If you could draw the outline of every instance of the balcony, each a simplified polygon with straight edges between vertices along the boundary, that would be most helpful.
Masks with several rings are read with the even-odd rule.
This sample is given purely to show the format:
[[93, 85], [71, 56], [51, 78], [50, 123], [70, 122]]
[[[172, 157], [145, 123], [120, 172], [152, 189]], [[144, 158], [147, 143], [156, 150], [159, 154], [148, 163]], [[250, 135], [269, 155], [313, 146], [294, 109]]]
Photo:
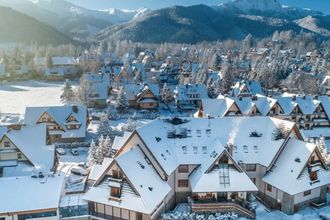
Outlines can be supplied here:
[[255, 212], [251, 207], [250, 203], [239, 200], [193, 200], [191, 198], [189, 202], [191, 207], [192, 212], [198, 212], [196, 213], [205, 212], [210, 213], [215, 212], [219, 212], [223, 213], [230, 212], [234, 212], [244, 217], [255, 219]]

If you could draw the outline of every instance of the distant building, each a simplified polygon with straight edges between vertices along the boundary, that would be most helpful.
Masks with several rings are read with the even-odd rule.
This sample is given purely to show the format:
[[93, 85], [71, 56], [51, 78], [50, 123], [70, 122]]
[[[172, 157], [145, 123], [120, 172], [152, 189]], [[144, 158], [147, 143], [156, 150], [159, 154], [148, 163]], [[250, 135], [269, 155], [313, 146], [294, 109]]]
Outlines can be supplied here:
[[141, 109], [153, 109], [157, 108], [159, 104], [160, 90], [157, 84], [125, 84], [124, 87], [126, 97], [128, 101], [129, 106], [134, 108]]
[[208, 98], [206, 86], [203, 84], [187, 84], [185, 85], [179, 85], [177, 86], [175, 91], [174, 92], [174, 96], [175, 102], [178, 107], [182, 109], [192, 109], [198, 107], [199, 107], [201, 100], [204, 99]]
[[87, 128], [87, 110], [85, 106], [71, 106], [68, 105], [64, 106], [54, 106], [32, 107], [26, 107], [25, 112], [25, 116], [24, 123], [29, 125], [42, 124], [46, 124], [48, 129], [49, 136], [52, 143], [57, 142], [82, 142], [85, 140]]
[[86, 91], [89, 94], [85, 94], [87, 95], [87, 106], [90, 107], [102, 108], [106, 107], [107, 103], [108, 96], [110, 92], [110, 74], [103, 74], [87, 73], [82, 76], [83, 80], [85, 80], [88, 85]]
[[46, 57], [40, 57], [38, 58], [34, 58], [34, 66], [36, 70], [42, 72], [46, 77], [50, 79], [54, 79], [69, 78], [77, 74], [78, 70], [78, 64], [74, 57], [53, 57], [49, 58], [50, 60]]

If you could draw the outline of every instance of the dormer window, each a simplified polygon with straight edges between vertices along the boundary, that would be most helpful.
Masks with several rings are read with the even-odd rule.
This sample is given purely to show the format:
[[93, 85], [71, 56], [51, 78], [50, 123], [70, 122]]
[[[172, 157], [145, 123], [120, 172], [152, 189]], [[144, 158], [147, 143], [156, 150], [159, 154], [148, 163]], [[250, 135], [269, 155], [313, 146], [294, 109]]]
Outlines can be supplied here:
[[198, 130], [196, 131], [197, 137], [201, 137], [201, 130]]
[[211, 129], [206, 129], [206, 133], [207, 137], [210, 137], [211, 135]]
[[110, 195], [111, 197], [120, 198], [121, 196], [121, 192], [120, 188], [114, 186], [110, 186]]

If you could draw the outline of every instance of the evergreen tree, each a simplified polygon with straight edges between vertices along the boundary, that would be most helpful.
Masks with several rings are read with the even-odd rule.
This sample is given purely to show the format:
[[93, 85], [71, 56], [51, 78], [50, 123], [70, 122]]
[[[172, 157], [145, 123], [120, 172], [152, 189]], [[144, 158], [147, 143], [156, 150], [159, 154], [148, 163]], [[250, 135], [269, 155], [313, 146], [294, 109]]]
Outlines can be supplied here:
[[66, 104], [70, 103], [74, 101], [75, 97], [74, 90], [73, 92], [72, 86], [69, 80], [66, 80], [64, 84], [64, 86], [62, 90], [63, 92], [61, 96], [61, 101], [62, 103], [66, 103]]
[[216, 91], [215, 84], [212, 79], [211, 77], [210, 77], [207, 82], [207, 88], [208, 96], [211, 98], [215, 98], [216, 96]]
[[109, 159], [111, 156], [111, 152], [112, 142], [109, 136], [107, 135], [105, 139], [104, 138], [103, 149], [104, 157], [108, 157]]
[[163, 85], [161, 96], [162, 96], [162, 101], [165, 102], [163, 103], [167, 105], [171, 98], [170, 90], [168, 86], [167, 87], [167, 83], [164, 83], [164, 87]]
[[87, 161], [87, 166], [90, 167], [95, 163], [95, 155], [97, 147], [97, 146], [94, 141], [93, 139], [92, 141], [89, 148], [88, 152]]
[[121, 88], [118, 94], [116, 108], [119, 112], [124, 112], [128, 110], [128, 102], [125, 95], [124, 88]]

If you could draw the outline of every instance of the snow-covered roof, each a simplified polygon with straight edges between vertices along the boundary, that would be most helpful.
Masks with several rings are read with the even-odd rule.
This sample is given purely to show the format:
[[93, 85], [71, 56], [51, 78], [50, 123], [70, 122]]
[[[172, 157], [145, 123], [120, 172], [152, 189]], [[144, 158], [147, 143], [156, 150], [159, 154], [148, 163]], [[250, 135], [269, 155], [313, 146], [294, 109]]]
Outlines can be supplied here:
[[[266, 167], [270, 165], [276, 154], [284, 142], [284, 139], [274, 140], [273, 135], [274, 130], [282, 124], [290, 131], [294, 126], [294, 123], [267, 117], [260, 117], [256, 118], [246, 117], [228, 117], [224, 118], [216, 118], [212, 119], [202, 118], [185, 118], [187, 122], [179, 125], [175, 125], [161, 119], [155, 120], [137, 129], [137, 132], [152, 154], [169, 176], [180, 164], [200, 164], [205, 162], [201, 158], [208, 158], [217, 153], [221, 153], [216, 149], [214, 144], [215, 140], [219, 140], [224, 147], [227, 143], [234, 144], [233, 157], [235, 161], [241, 161], [244, 163], [258, 163]], [[184, 133], [188, 134], [186, 138], [169, 138], [168, 133], [175, 133], [179, 134]], [[252, 132], [262, 133], [262, 137], [251, 137]], [[157, 131], [156, 135], [153, 131]]]
[[[57, 124], [61, 126], [64, 131], [62, 134], [62, 138], [80, 138], [85, 137], [86, 133], [87, 119], [87, 110], [85, 106], [79, 106], [81, 105], [75, 106], [66, 105], [64, 106], [54, 106], [32, 107], [26, 107], [25, 111], [25, 115], [24, 124], [35, 125], [44, 112], [45, 113], [49, 114]], [[77, 121], [81, 123], [80, 129], [67, 129], [65, 125], [67, 119], [70, 115], [74, 116]], [[73, 110], [77, 107], [77, 111]]]
[[[214, 168], [211, 172], [208, 173], [202, 172], [202, 167], [198, 167], [189, 178], [192, 190], [192, 192], [238, 192], [258, 191], [257, 187], [253, 183], [246, 173], [239, 171], [232, 167], [228, 167], [228, 173], [225, 168], [225, 171], [218, 167]], [[222, 172], [227, 172], [228, 177], [227, 183], [221, 184], [221, 178], [219, 178]]]
[[154, 84], [125, 84], [124, 86], [125, 94], [128, 100], [134, 100], [141, 94], [145, 91], [149, 89], [154, 95], [154, 96], [158, 97], [160, 94], [160, 90], [158, 85]]
[[215, 117], [224, 117], [227, 113], [230, 107], [234, 104], [234, 100], [229, 98], [224, 98], [220, 99], [202, 99], [203, 113], [205, 115], [207, 115]]
[[8, 128], [5, 126], [0, 126], [0, 140], [4, 134], [8, 131]]
[[47, 176], [47, 175], [43, 178], [33, 178], [29, 176], [24, 177], [20, 177], [0, 178], [0, 192], [1, 196], [0, 203], [0, 213], [6, 214], [15, 212], [15, 213], [19, 212], [40, 210], [51, 209], [56, 209], [59, 205], [60, 197], [64, 180], [64, 175]]
[[88, 99], [107, 99], [108, 97], [108, 90], [110, 83], [110, 75], [108, 74], [101, 74], [87, 73], [81, 76], [91, 84], [90, 90], [88, 92]]
[[[175, 92], [174, 90], [175, 96], [175, 98], [178, 100], [190, 100], [203, 99], [207, 99], [208, 97], [206, 86], [203, 84], [189, 84], [183, 85], [181, 84], [177, 86]], [[189, 95], [198, 95], [198, 97], [192, 97]]]
[[[330, 182], [330, 172], [322, 168], [318, 173], [318, 179], [321, 182], [310, 184], [311, 181], [309, 177], [306, 165], [308, 160], [316, 148], [315, 144], [305, 142], [295, 139], [290, 139], [287, 144], [283, 151], [275, 163], [273, 167], [265, 177], [263, 177], [263, 181], [270, 184], [275, 187], [291, 195], [293, 195], [318, 187], [329, 184]], [[286, 181], [282, 181], [284, 176]]]
[[[52, 64], [55, 65], [77, 65], [77, 62], [74, 57], [52, 57]], [[37, 58], [34, 58], [34, 64], [38, 66], [45, 66], [47, 63], [47, 58], [45, 57], [41, 57]]]
[[170, 191], [171, 189], [167, 182], [162, 180], [153, 167], [153, 166], [146, 161], [145, 156], [142, 152], [139, 147], [135, 146], [129, 151], [121, 155], [114, 159], [118, 165], [128, 181], [123, 184], [122, 193], [119, 201], [112, 200], [108, 198], [110, 191], [109, 184], [100, 183], [100, 184], [91, 188], [86, 194], [84, 199], [104, 204], [131, 210], [148, 214], [151, 214], [162, 201]]
[[117, 136], [115, 137], [112, 145], [112, 149], [115, 150], [119, 150], [121, 148], [131, 135], [133, 133], [129, 132], [124, 132], [124, 134], [121, 138], [121, 136]]
[[47, 145], [47, 136], [46, 134], [47, 130], [45, 124], [39, 124], [37, 125], [30, 125], [22, 126], [20, 130], [9, 130], [4, 136], [8, 137], [14, 144], [28, 159], [34, 167], [35, 171], [49, 172], [53, 168], [55, 156], [54, 145]]
[[111, 158], [104, 158], [102, 164], [94, 164], [91, 169], [89, 174], [88, 179], [94, 181], [98, 180], [110, 165], [112, 163], [113, 159]]
[[[259, 81], [249, 80], [250, 81], [237, 82], [232, 88], [232, 95], [233, 97], [237, 97], [237, 96], [245, 94], [254, 95], [260, 94], [262, 95], [263, 93], [261, 85]], [[247, 91], [245, 92], [243, 91], [245, 87], [246, 89], [247, 87]]]

